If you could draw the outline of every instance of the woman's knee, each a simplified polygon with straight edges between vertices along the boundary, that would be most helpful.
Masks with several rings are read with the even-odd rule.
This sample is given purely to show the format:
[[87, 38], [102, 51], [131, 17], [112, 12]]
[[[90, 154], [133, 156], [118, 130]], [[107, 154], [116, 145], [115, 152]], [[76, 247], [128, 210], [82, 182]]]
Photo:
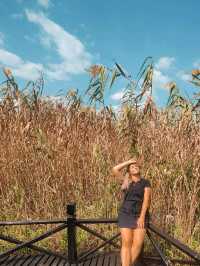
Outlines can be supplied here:
[[133, 233], [131, 229], [125, 228], [122, 230], [121, 229], [121, 234], [122, 246], [124, 247], [131, 248], [133, 240]]
[[122, 239], [122, 247], [124, 247], [131, 248], [132, 244], [132, 241], [131, 241], [127, 239]]
[[144, 243], [144, 241], [146, 230], [142, 229], [144, 230], [137, 229], [139, 230], [135, 230], [134, 232], [134, 236], [132, 244], [132, 248], [135, 249], [133, 248], [137, 249], [141, 249]]

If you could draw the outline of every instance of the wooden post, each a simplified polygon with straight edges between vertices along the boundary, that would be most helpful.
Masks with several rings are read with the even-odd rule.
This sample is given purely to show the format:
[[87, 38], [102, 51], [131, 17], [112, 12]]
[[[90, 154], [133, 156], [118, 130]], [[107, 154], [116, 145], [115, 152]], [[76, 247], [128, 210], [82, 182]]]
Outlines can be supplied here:
[[67, 220], [68, 228], [67, 226], [68, 246], [68, 260], [69, 264], [76, 264], [77, 262], [77, 253], [76, 236], [76, 203], [69, 203], [71, 204], [67, 204]]

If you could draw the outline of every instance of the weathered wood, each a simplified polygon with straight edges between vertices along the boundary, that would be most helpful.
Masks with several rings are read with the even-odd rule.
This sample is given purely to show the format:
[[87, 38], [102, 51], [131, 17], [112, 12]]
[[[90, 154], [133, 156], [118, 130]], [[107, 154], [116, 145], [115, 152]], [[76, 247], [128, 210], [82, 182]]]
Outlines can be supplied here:
[[[40, 247], [30, 244], [28, 244], [27, 247], [31, 248], [33, 250], [38, 251], [42, 254], [52, 255], [55, 256], [59, 257], [63, 259], [66, 259], [66, 257], [65, 257], [60, 254], [44, 248]], [[1, 234], [0, 235], [0, 239], [1, 239], [10, 243], [19, 244], [23, 244], [24, 242], [20, 240], [13, 238], [9, 236], [5, 236]]]
[[40, 235], [41, 236], [36, 237], [33, 239], [22, 243], [17, 245], [17, 246], [0, 254], [0, 258], [4, 257], [4, 256], [12, 254], [16, 251], [25, 247], [30, 247], [30, 244], [32, 244], [42, 240], [50, 236], [51, 235], [56, 233], [64, 229], [65, 227], [66, 229], [66, 224], [63, 224], [55, 228], [49, 230], [45, 233]]
[[171, 236], [170, 236], [161, 230], [151, 223], [149, 225], [149, 229], [168, 242], [172, 245], [174, 246], [192, 258], [196, 260], [199, 264], [200, 266], [200, 254], [197, 253], [187, 246]]
[[16, 221], [0, 221], [0, 226], [10, 226], [23, 225], [27, 225], [44, 224], [42, 225], [47, 224], [57, 224], [66, 223], [66, 219], [54, 219], [50, 220], [32, 220], [28, 221], [30, 220]]
[[67, 226], [67, 231], [68, 253], [68, 259], [70, 263], [75, 263], [76, 260], [77, 262], [77, 252], [76, 235], [76, 204], [74, 203], [67, 205], [67, 222], [68, 228]]
[[[58, 257], [44, 254], [41, 254], [37, 255], [18, 255], [14, 256], [6, 257], [0, 260], [0, 265], [3, 266], [76, 266], [76, 264], [72, 264], [69, 263], [65, 260]], [[77, 263], [78, 266], [121, 266], [121, 263], [120, 252], [109, 252], [111, 253], [94, 254], [90, 257], [79, 263]], [[138, 262], [133, 266], [151, 266], [162, 265], [162, 263], [161, 258], [157, 257], [146, 257], [144, 256], [143, 262]], [[179, 264], [186, 265], [200, 265], [196, 263], [196, 262], [184, 260], [184, 261], [174, 259], [170, 260], [172, 261], [173, 265], [181, 265]]]

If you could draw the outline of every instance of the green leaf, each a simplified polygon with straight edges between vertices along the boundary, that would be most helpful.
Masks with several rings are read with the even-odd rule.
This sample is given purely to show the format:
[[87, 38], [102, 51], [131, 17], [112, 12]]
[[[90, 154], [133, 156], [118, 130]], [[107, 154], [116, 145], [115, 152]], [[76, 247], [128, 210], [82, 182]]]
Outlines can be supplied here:
[[117, 73], [118, 73], [117, 69], [114, 69], [112, 76], [111, 82], [109, 88], [111, 88], [114, 82], [117, 77]]
[[115, 64], [120, 72], [122, 76], [124, 76], [126, 78], [130, 78], [128, 76], [119, 64], [115, 62]]

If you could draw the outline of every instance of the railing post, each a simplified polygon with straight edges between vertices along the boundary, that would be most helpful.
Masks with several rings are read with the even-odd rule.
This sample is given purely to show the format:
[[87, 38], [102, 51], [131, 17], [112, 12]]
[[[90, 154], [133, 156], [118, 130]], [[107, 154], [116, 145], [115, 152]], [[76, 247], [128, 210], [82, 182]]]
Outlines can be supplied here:
[[68, 245], [68, 260], [69, 264], [76, 264], [77, 262], [77, 253], [76, 236], [76, 203], [69, 203], [71, 204], [67, 204], [67, 221], [68, 227], [67, 227]]

